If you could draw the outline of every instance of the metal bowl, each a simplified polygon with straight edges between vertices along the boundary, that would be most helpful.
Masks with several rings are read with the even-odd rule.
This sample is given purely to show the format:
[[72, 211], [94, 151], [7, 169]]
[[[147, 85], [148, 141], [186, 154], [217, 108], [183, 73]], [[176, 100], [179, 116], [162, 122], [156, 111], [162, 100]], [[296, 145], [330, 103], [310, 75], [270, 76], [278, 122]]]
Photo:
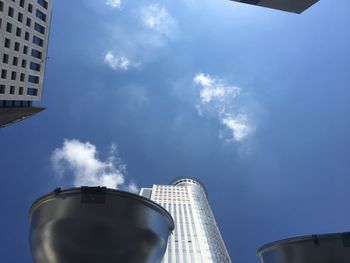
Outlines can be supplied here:
[[29, 212], [31, 221], [30, 236], [30, 245], [35, 263], [133, 263], [160, 262], [165, 252], [169, 235], [174, 229], [174, 223], [170, 214], [163, 208], [150, 200], [137, 195], [121, 191], [97, 187], [81, 187], [62, 191], [58, 189], [34, 202]]
[[268, 244], [260, 248], [257, 253], [263, 263], [350, 263], [350, 233], [341, 233], [339, 234], [332, 234], [318, 235], [299, 237], [279, 241]]

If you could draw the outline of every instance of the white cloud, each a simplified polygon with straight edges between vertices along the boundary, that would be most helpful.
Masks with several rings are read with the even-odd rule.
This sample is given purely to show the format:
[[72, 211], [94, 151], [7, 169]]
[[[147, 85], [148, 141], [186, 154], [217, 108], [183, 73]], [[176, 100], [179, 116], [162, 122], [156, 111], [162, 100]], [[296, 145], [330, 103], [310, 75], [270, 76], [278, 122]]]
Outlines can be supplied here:
[[[108, 158], [104, 161], [99, 159], [96, 146], [88, 142], [81, 142], [75, 139], [71, 140], [65, 139], [62, 147], [54, 150], [51, 156], [51, 160], [55, 171], [61, 176], [68, 174], [73, 177], [73, 183], [75, 187], [86, 186], [103, 186], [116, 189], [122, 187], [125, 182], [126, 166], [118, 156], [116, 145], [112, 143]], [[133, 182], [125, 189], [136, 192], [137, 187]]]
[[232, 99], [241, 94], [240, 93], [241, 89], [237, 87], [224, 85], [219, 79], [209, 76], [211, 75], [206, 75], [202, 73], [200, 73], [195, 76], [194, 81], [194, 82], [202, 87], [200, 91], [200, 95], [201, 101], [204, 104], [210, 103], [211, 101], [215, 99], [220, 100], [225, 100], [230, 95]]
[[239, 114], [235, 116], [230, 116], [222, 117], [221, 121], [227, 128], [231, 130], [232, 134], [232, 138], [237, 141], [241, 141], [251, 134], [253, 132], [253, 128], [251, 127], [250, 126], [246, 115], [244, 114]]
[[[124, 71], [134, 68], [138, 68], [151, 62], [156, 60], [168, 51], [166, 48], [169, 42], [177, 40], [179, 33], [177, 21], [173, 18], [166, 8], [158, 4], [145, 4], [141, 1], [136, 7], [126, 7], [122, 16], [114, 16], [106, 20], [105, 24], [108, 35], [105, 42], [109, 51], [105, 53], [103, 58], [105, 63], [115, 70]], [[97, 0], [88, 0], [92, 2]], [[123, 3], [123, 0], [118, 0]]]
[[229, 138], [225, 140], [230, 141], [232, 140], [240, 142], [247, 138], [255, 130], [249, 119], [248, 115], [244, 112], [242, 108], [235, 104], [241, 93], [241, 88], [225, 84], [221, 79], [211, 76], [208, 74], [199, 73], [193, 78], [194, 83], [200, 86], [199, 97], [201, 102], [196, 107], [200, 116], [205, 116], [215, 118], [231, 133]]
[[104, 60], [112, 69], [117, 70], [121, 70], [125, 71], [133, 67], [133, 68], [141, 66], [140, 65], [140, 63], [136, 63], [129, 60], [129, 58], [123, 55], [118, 56], [113, 53], [113, 51], [108, 51], [105, 56]]
[[166, 8], [163, 7], [158, 4], [152, 4], [142, 8], [141, 16], [144, 26], [157, 32], [161, 33], [170, 37], [176, 30], [177, 26], [177, 22], [176, 21], [169, 13]]
[[137, 193], [139, 192], [139, 188], [137, 186], [134, 182], [131, 182], [126, 189], [128, 191], [133, 193]]
[[106, 3], [107, 5], [113, 8], [120, 8], [121, 6], [121, 0], [107, 0]]

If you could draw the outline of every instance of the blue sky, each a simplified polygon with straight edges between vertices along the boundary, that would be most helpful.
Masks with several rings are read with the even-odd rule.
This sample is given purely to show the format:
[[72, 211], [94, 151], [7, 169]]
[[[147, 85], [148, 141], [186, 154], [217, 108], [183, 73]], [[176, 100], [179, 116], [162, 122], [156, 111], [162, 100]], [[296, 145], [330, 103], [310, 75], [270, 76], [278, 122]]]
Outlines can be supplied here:
[[348, 206], [350, 175], [350, 93], [349, 56], [350, 38], [348, 32], [350, 3], [346, 0], [322, 0], [303, 14], [298, 15], [226, 1], [209, 0], [113, 1], [108, 5], [105, 0], [54, 0], [54, 7], [49, 56], [43, 103], [48, 109], [33, 118], [1, 130], [0, 145], [2, 152], [0, 161], [2, 184], [0, 207], [2, 212], [0, 241], [1, 261], [7, 263], [32, 262], [28, 245], [28, 209], [35, 199], [58, 186], [69, 187], [84, 183], [100, 183], [132, 190], [157, 184], [166, 184], [178, 176], [196, 176], [206, 184], [212, 208], [233, 261], [243, 263], [259, 262], [255, 254], [257, 247], [271, 241], [297, 235], [349, 231], [350, 211]]

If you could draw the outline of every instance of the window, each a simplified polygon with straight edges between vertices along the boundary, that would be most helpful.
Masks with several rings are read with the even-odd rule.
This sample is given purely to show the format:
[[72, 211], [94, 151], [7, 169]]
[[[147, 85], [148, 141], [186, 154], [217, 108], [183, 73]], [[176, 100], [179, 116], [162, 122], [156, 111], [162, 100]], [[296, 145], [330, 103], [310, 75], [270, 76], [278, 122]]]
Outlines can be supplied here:
[[0, 17], [0, 29], [2, 26], [2, 19]]
[[15, 94], [15, 86], [10, 86], [10, 94]]
[[5, 38], [5, 42], [4, 45], [6, 48], [10, 48], [10, 46], [11, 40], [7, 38]]
[[33, 9], [33, 5], [29, 3], [28, 6], [28, 12], [32, 13]]
[[7, 77], [7, 70], [3, 69], [1, 72], [1, 77], [2, 79], [6, 79]]
[[43, 45], [43, 40], [40, 38], [36, 36], [33, 36], [33, 43], [37, 45], [42, 47]]
[[39, 82], [39, 77], [37, 76], [29, 75], [28, 81], [31, 83], [33, 83], [38, 84]]
[[21, 101], [14, 101], [13, 103], [15, 104], [12, 106], [17, 107], [21, 107], [22, 103]]
[[25, 74], [23, 73], [21, 73], [20, 77], [20, 81], [23, 82], [25, 81]]
[[16, 19], [20, 22], [23, 22], [23, 14], [19, 12], [18, 14], [18, 18]]
[[22, 107], [31, 107], [32, 103], [31, 101], [22, 101]]
[[28, 46], [24, 45], [23, 48], [23, 54], [28, 54]]
[[38, 32], [42, 34], [45, 34], [45, 27], [37, 23], [35, 23], [34, 29]]
[[20, 3], [19, 3], [22, 8], [24, 7], [24, 0], [20, 0]]
[[31, 62], [30, 65], [30, 69], [36, 71], [40, 71], [41, 67], [41, 65], [37, 63]]
[[6, 31], [10, 33], [12, 33], [12, 24], [11, 23], [7, 23]]
[[9, 56], [8, 54], [3, 54], [3, 63], [8, 64]]
[[43, 0], [39, 0], [37, 1], [39, 5], [40, 5], [46, 9], [47, 9], [48, 5], [47, 1]]
[[46, 15], [42, 12], [40, 10], [36, 10], [36, 17], [40, 19], [45, 22], [46, 22]]
[[19, 95], [23, 95], [23, 92], [24, 88], [23, 87], [19, 87]]
[[17, 27], [16, 32], [16, 36], [21, 37], [21, 28]]
[[36, 96], [37, 96], [38, 92], [38, 90], [33, 88], [27, 88], [27, 95]]
[[11, 80], [16, 80], [17, 74], [15, 71], [12, 71], [11, 76]]
[[6, 102], [5, 100], [3, 106], [6, 107], [12, 107], [13, 103], [13, 101], [6, 100]]
[[26, 68], [27, 62], [25, 59], [22, 59], [22, 66], [21, 64], [22, 68]]
[[16, 42], [15, 41], [15, 45], [14, 49], [15, 51], [19, 51], [20, 49], [20, 43]]
[[18, 65], [18, 58], [14, 56], [13, 59], [13, 65], [16, 66]]
[[31, 25], [31, 20], [32, 19], [28, 18], [26, 20], [26, 24], [29, 28]]
[[32, 49], [31, 54], [31, 56], [39, 59], [42, 59], [42, 52], [38, 51], [39, 50]]
[[25, 34], [25, 40], [29, 41], [30, 34], [28, 34], [30, 33], [26, 31]]
[[3, 1], [0, 1], [0, 11], [3, 12], [3, 9], [4, 5]]
[[11, 7], [9, 7], [8, 10], [8, 16], [13, 17], [14, 15], [14, 9]]
[[2, 84], [1, 86], [0, 84], [0, 94], [4, 94], [6, 89], [6, 86]]

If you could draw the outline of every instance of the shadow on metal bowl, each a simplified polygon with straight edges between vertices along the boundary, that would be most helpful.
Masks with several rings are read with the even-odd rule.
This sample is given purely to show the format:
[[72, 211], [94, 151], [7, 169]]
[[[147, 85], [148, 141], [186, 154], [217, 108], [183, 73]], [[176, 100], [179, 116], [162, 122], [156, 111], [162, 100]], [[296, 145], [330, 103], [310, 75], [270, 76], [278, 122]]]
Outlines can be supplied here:
[[174, 223], [170, 214], [162, 207], [150, 200], [131, 193], [99, 187], [84, 187], [64, 190], [58, 189], [34, 202], [29, 212], [31, 221], [30, 236], [30, 244], [33, 258], [36, 263], [146, 263], [160, 262], [165, 252], [169, 235], [174, 229]]
[[350, 263], [350, 233], [341, 233], [339, 234], [329, 234], [308, 236], [292, 238], [267, 244], [259, 249], [257, 253], [263, 263]]

